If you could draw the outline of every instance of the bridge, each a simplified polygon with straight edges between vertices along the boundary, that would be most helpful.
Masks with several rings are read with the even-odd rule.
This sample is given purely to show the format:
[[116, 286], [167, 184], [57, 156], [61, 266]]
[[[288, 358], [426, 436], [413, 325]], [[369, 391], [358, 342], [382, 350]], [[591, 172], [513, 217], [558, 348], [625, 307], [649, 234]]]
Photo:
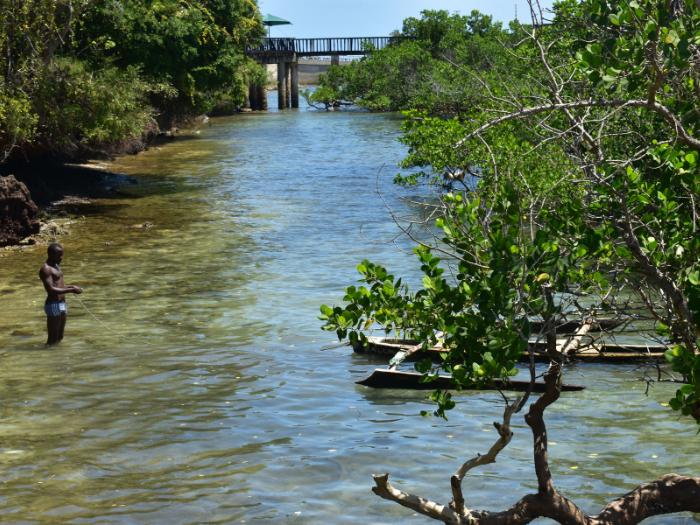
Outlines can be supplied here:
[[329, 56], [351, 56], [364, 55], [371, 51], [385, 48], [402, 40], [407, 37], [354, 37], [340, 38], [335, 37], [331, 38], [265, 38], [260, 46], [247, 48], [245, 53], [263, 63], [275, 63], [278, 58], [292, 58], [294, 54], [298, 57]]
[[[399, 43], [408, 37], [396, 37], [360, 37], [306, 38], [301, 39], [293, 38], [265, 38], [259, 46], [251, 46], [246, 49], [246, 54], [262, 64], [277, 64], [278, 108], [283, 109], [290, 107], [299, 108], [298, 73], [298, 58], [307, 57], [330, 56], [332, 64], [339, 64], [339, 56], [360, 56]], [[249, 92], [250, 107], [254, 110], [262, 110], [267, 109], [265, 85], [250, 85]]]

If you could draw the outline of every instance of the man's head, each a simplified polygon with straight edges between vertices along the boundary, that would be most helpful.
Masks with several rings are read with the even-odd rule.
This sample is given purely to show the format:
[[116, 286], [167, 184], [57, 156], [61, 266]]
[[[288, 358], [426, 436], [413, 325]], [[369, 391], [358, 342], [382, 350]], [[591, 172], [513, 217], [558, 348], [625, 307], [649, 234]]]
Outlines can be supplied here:
[[63, 247], [58, 243], [51, 243], [47, 249], [48, 261], [51, 263], [60, 263], [62, 259], [63, 255]]

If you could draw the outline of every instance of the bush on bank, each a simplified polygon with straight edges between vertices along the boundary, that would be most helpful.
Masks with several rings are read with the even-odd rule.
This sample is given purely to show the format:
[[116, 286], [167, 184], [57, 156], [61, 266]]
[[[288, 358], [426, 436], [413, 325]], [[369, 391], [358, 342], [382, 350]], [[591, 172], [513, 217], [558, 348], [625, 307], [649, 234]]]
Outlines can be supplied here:
[[0, 0], [0, 120], [0, 163], [15, 155], [46, 155], [73, 158], [109, 149], [122, 142], [138, 140], [156, 125], [169, 127], [194, 115], [208, 112], [222, 99], [232, 105], [242, 106], [248, 78], [258, 75], [260, 67], [244, 56], [244, 48], [265, 35], [255, 0], [204, 0], [197, 2], [162, 0], [158, 2], [77, 0], [31, 0], [24, 2]]

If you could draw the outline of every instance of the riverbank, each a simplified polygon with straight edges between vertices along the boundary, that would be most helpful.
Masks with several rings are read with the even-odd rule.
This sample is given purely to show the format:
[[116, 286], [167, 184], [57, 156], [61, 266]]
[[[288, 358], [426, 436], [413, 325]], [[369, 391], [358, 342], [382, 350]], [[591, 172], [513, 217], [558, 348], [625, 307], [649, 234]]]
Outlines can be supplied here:
[[48, 162], [44, 161], [6, 167], [8, 172], [0, 176], [0, 209], [4, 210], [0, 223], [0, 247], [26, 246], [36, 244], [45, 244], [56, 241], [60, 236], [68, 233], [76, 218], [70, 211], [73, 207], [86, 205], [96, 198], [103, 198], [115, 195], [118, 187], [127, 184], [135, 184], [135, 179], [119, 174], [110, 172], [103, 166], [93, 163], [80, 164]]
[[76, 218], [75, 211], [77, 207], [83, 208], [95, 199], [115, 197], [119, 195], [119, 188], [137, 183], [137, 179], [110, 170], [110, 162], [119, 157], [136, 155], [150, 148], [160, 147], [178, 140], [186, 140], [197, 136], [209, 122], [209, 117], [201, 116], [184, 122], [182, 129], [174, 128], [168, 131], [144, 135], [138, 145], [135, 141], [112, 147], [109, 153], [104, 153], [94, 158], [74, 162], [46, 157], [14, 159], [0, 165], [0, 209], [3, 213], [0, 219], [0, 247], [19, 247], [36, 244], [44, 244], [56, 241], [59, 236], [68, 232], [72, 223]]

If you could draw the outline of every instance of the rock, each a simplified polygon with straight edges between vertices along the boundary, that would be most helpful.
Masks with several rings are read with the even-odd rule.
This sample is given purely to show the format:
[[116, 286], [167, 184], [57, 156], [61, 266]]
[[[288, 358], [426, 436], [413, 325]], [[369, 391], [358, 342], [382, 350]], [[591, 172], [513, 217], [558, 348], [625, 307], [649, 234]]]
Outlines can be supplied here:
[[30, 235], [38, 233], [40, 228], [40, 224], [37, 216], [38, 210], [30, 195], [29, 191], [24, 183], [18, 181], [12, 174], [4, 177], [0, 177], [0, 246], [14, 245]]
[[[70, 195], [66, 195], [62, 199], [51, 202], [51, 206], [65, 206], [88, 205], [92, 202], [88, 199], [83, 197]], [[108, 187], [104, 189], [108, 192]]]
[[60, 235], [64, 235], [68, 232], [63, 226], [53, 221], [49, 221], [51, 222], [41, 224], [40, 232], [42, 237], [47, 239], [54, 240]]

